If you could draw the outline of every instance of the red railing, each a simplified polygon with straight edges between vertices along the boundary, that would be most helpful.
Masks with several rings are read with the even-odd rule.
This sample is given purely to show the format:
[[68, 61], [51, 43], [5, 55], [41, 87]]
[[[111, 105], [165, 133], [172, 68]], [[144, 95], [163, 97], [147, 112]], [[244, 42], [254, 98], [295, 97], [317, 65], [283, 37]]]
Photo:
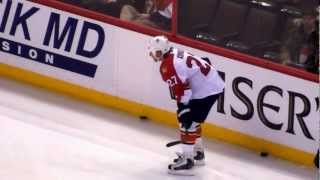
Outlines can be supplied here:
[[144, 26], [139, 25], [125, 21], [99, 13], [79, 7], [64, 3], [57, 0], [28, 0], [33, 2], [51, 7], [61, 10], [69, 12], [89, 18], [117, 26], [134, 31], [145, 34], [152, 35], [152, 36], [162, 34], [168, 36], [171, 41], [191, 47], [209, 52], [226, 57], [232, 59], [257, 66], [275, 71], [293, 76], [299, 78], [315, 82], [319, 82], [318, 75], [310, 73], [304, 70], [295, 68], [280, 64], [275, 63], [264, 59], [252, 56], [242, 53], [216, 46], [205, 43], [188, 38], [177, 34], [177, 0], [173, 0], [173, 10], [172, 27], [172, 31], [168, 32], [162, 31]]

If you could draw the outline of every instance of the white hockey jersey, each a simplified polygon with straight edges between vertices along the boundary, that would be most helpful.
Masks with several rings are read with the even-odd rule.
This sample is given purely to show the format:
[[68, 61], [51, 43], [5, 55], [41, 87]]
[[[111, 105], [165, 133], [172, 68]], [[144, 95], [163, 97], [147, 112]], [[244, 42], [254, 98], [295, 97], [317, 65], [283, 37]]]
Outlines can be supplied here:
[[224, 82], [218, 74], [217, 70], [211, 65], [206, 61], [202, 59], [187, 52], [173, 48], [165, 55], [160, 67], [160, 72], [163, 80], [168, 83], [170, 89], [171, 97], [177, 100], [177, 102], [186, 104], [192, 99], [201, 99], [211, 95], [217, 94], [222, 92], [224, 88]]

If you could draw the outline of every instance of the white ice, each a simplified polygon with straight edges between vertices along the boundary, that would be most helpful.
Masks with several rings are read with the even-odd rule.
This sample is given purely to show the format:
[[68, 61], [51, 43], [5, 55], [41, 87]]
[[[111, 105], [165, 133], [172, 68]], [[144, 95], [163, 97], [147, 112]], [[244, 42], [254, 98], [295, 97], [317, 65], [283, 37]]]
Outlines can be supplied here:
[[176, 147], [169, 149], [164, 146], [168, 141], [177, 139], [178, 135], [175, 129], [169, 128], [155, 123], [142, 121], [137, 118], [115, 110], [103, 108], [23, 84], [0, 78], [0, 180], [314, 180], [318, 178], [318, 171], [314, 168], [302, 166], [271, 157], [263, 158], [256, 153], [236, 146], [217, 141], [205, 139], [207, 149], [206, 154], [207, 165], [196, 169], [196, 176], [190, 177], [175, 176], [167, 174], [167, 166], [175, 156], [174, 151], [180, 150]]

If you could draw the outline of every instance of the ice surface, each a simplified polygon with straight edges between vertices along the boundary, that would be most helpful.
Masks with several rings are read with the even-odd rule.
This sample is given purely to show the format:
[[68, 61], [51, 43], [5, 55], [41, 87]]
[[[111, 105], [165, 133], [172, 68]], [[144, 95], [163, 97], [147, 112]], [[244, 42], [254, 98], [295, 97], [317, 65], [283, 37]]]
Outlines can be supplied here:
[[174, 151], [179, 151], [178, 147], [166, 148], [165, 143], [178, 138], [177, 130], [149, 122], [144, 122], [130, 115], [114, 110], [92, 105], [33, 87], [0, 78], [0, 180], [314, 180], [318, 178], [316, 168], [304, 167], [271, 157], [261, 158], [257, 153], [235, 146], [212, 140], [205, 139], [207, 149], [206, 156], [208, 165], [196, 169], [196, 176], [190, 177], [185, 177], [169, 175], [166, 170], [168, 164], [174, 157]]

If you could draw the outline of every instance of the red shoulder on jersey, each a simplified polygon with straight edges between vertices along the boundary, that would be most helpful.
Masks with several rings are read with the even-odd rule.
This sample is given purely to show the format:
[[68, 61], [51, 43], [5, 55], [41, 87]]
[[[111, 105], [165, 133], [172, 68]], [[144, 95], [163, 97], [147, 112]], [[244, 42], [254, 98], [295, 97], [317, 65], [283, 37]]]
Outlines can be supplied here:
[[172, 76], [176, 76], [176, 72], [174, 68], [173, 62], [174, 56], [175, 55], [171, 53], [167, 55], [162, 62], [160, 67], [160, 71], [163, 81], [168, 82], [166, 81], [172, 77]]

